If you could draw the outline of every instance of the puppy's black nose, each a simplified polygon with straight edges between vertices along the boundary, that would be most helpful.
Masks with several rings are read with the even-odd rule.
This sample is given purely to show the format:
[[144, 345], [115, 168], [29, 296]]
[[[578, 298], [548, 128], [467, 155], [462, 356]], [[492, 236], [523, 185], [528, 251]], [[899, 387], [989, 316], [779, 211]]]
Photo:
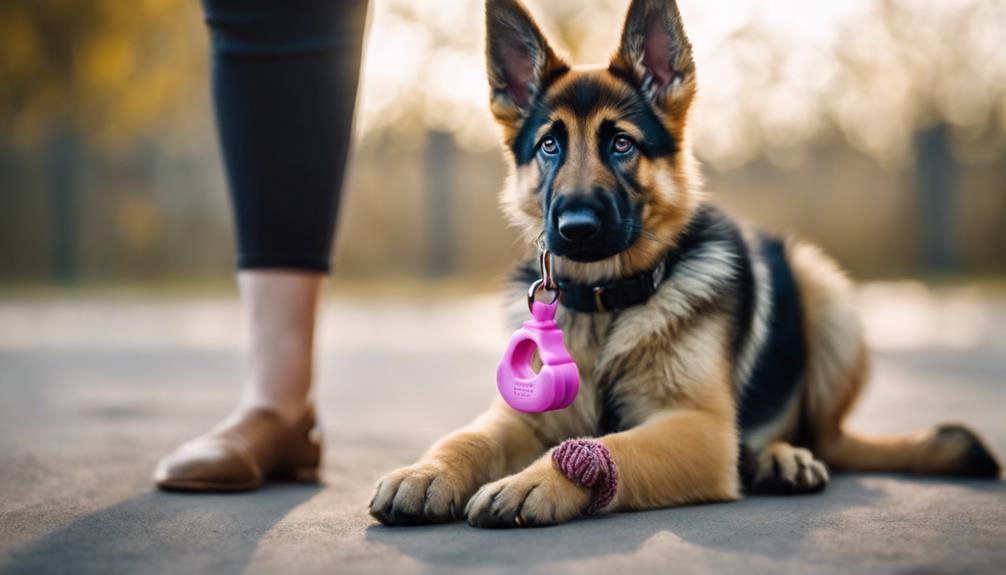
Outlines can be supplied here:
[[599, 217], [592, 209], [579, 209], [563, 211], [558, 218], [558, 230], [560, 235], [568, 241], [583, 241], [588, 240], [596, 236], [600, 229], [601, 223]]

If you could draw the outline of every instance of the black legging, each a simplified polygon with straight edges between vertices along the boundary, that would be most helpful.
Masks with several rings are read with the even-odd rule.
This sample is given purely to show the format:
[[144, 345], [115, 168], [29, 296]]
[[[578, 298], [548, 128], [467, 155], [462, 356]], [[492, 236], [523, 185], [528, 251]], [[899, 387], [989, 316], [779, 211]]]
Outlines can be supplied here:
[[213, 48], [213, 89], [218, 129], [236, 221], [239, 269], [278, 268], [327, 272], [348, 148], [350, 142], [368, 0], [203, 0]]

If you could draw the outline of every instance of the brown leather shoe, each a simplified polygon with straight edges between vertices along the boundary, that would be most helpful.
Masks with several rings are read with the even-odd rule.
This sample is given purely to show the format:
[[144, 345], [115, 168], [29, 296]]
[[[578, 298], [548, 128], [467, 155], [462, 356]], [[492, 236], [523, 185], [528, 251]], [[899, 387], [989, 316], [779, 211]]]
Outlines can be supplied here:
[[232, 416], [207, 433], [184, 444], [157, 463], [153, 478], [159, 488], [169, 490], [227, 492], [258, 489], [266, 479], [281, 479], [303, 481], [317, 481], [321, 455], [320, 435], [317, 431], [313, 406], [309, 406], [300, 421], [292, 427], [283, 422], [279, 415], [265, 408], [253, 408]]

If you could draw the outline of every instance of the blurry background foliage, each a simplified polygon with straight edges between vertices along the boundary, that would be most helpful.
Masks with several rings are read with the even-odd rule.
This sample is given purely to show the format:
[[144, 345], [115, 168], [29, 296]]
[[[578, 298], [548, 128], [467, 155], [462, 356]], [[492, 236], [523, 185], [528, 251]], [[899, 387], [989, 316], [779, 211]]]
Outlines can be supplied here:
[[[772, 230], [789, 230], [815, 239], [859, 276], [1002, 274], [1006, 269], [1006, 6], [1002, 0], [844, 0], [836, 3], [787, 0], [679, 0], [696, 52], [701, 92], [691, 127], [713, 199]], [[224, 278], [232, 273], [232, 231], [209, 102], [207, 36], [197, 1], [189, 0], [4, 0], [0, 14], [0, 281], [129, 281], [172, 278]], [[335, 268], [341, 276], [484, 276], [498, 274], [518, 251], [495, 203], [506, 170], [488, 111], [482, 47], [482, 6], [479, 0], [373, 0], [357, 122], [357, 146], [344, 198]], [[627, 0], [527, 0], [555, 45], [577, 63], [604, 63], [614, 48]]]

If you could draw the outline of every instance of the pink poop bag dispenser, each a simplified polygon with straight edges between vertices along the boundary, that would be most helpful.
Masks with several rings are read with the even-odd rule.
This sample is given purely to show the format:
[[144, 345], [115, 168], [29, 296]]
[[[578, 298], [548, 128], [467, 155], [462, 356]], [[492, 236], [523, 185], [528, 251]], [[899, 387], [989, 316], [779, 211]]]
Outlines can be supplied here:
[[[577, 367], [563, 343], [563, 334], [554, 319], [558, 302], [547, 303], [531, 301], [532, 319], [526, 321], [513, 335], [497, 369], [497, 386], [504, 400], [514, 409], [524, 412], [541, 412], [566, 408], [576, 397], [579, 387], [579, 376]], [[536, 350], [541, 361], [541, 368], [536, 373], [532, 362]]]

